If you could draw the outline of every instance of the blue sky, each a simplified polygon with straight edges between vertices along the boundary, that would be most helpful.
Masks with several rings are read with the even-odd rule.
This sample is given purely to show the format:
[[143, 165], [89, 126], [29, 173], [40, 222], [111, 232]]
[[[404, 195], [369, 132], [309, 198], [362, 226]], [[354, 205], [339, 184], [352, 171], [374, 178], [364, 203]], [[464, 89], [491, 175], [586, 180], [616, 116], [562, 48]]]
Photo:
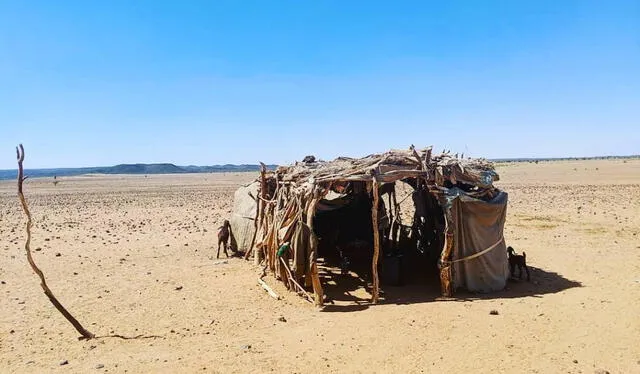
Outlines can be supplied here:
[[172, 162], [180, 165], [266, 162], [287, 163], [311, 154], [328, 159], [341, 155], [360, 156], [393, 148], [429, 145], [489, 158], [582, 156], [640, 154], [640, 1], [234, 1], [164, 1], [160, 0], [46, 1], [0, 0], [0, 169], [15, 168], [14, 146], [21, 141], [27, 149], [27, 167], [101, 166], [139, 162]]

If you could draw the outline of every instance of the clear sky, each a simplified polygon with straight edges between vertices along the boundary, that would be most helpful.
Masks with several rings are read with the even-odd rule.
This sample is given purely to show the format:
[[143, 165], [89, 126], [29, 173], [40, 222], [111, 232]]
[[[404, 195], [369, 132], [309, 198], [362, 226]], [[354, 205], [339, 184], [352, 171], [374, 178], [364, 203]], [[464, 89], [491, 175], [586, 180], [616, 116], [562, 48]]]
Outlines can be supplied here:
[[14, 146], [21, 141], [27, 149], [27, 167], [106, 166], [121, 163], [152, 162], [205, 165], [231, 163], [289, 163], [310, 153], [327, 160], [340, 155], [359, 156], [414, 144], [493, 158], [640, 154], [640, 1], [505, 0], [501, 1], [338, 1], [106, 0], [98, 1], [0, 0], [0, 169], [16, 168]]

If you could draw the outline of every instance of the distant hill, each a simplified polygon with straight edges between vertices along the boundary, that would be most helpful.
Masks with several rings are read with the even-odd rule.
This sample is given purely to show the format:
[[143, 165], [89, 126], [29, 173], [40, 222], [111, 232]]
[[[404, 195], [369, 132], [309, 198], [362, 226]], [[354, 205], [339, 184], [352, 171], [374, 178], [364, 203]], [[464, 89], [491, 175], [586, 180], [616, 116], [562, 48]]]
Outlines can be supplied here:
[[106, 174], [162, 174], [179, 173], [183, 173], [187, 172], [186, 170], [173, 164], [163, 163], [161, 164], [122, 164], [107, 168], [99, 173]]
[[[26, 169], [24, 174], [32, 178], [59, 176], [57, 177], [71, 176], [75, 176], [87, 174], [165, 174], [188, 173], [207, 173], [230, 172], [242, 172], [259, 171], [261, 166], [252, 164], [234, 165], [192, 166], [178, 166], [168, 163], [161, 163], [159, 164], [123, 164], [107, 167], [64, 168], [34, 169]], [[0, 180], [12, 179], [16, 178], [17, 170], [0, 170]], [[275, 169], [277, 165], [267, 165], [267, 169]]]

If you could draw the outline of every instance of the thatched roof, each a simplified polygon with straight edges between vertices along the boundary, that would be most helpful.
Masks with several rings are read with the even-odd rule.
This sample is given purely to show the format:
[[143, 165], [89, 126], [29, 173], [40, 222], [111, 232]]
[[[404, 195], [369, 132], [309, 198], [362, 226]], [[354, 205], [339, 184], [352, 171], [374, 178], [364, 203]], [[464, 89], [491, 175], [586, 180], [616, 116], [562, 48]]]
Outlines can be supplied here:
[[330, 162], [312, 160], [312, 162], [298, 162], [292, 165], [279, 167], [271, 177], [277, 176], [279, 181], [300, 185], [308, 182], [315, 184], [343, 181], [373, 181], [375, 176], [377, 182], [392, 182], [408, 178], [421, 177], [435, 185], [442, 186], [447, 179], [454, 184], [459, 182], [483, 188], [490, 188], [493, 182], [499, 180], [492, 163], [484, 159], [476, 159], [459, 157], [448, 152], [433, 156], [431, 147], [416, 151], [412, 146], [409, 150], [393, 150], [380, 154], [374, 154], [361, 158], [354, 158], [340, 157]]

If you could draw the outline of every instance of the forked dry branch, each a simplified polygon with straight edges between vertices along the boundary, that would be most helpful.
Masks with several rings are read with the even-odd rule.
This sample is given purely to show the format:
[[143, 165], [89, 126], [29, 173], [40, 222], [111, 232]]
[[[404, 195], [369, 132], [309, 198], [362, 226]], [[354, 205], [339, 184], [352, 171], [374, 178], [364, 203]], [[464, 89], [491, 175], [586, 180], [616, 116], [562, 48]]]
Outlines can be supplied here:
[[27, 217], [26, 230], [27, 236], [25, 246], [26, 256], [31, 267], [41, 280], [41, 285], [45, 294], [54, 306], [73, 326], [81, 335], [78, 340], [87, 340], [97, 338], [117, 338], [125, 340], [155, 338], [160, 338], [160, 336], [152, 335], [140, 335], [129, 337], [118, 334], [114, 334], [103, 336], [96, 336], [83, 327], [80, 323], [59, 301], [54, 295], [48, 286], [44, 274], [35, 263], [30, 249], [31, 239], [31, 229], [33, 224], [31, 214], [23, 192], [23, 183], [25, 179], [23, 165], [25, 155], [23, 146], [21, 143], [16, 149], [17, 154], [18, 170], [17, 182], [18, 184], [18, 194], [23, 210]]
[[41, 281], [41, 285], [45, 294], [54, 306], [74, 327], [81, 335], [80, 339], [90, 339], [95, 338], [95, 335], [84, 328], [74, 316], [69, 313], [66, 309], [58, 300], [47, 285], [43, 272], [38, 268], [33, 259], [30, 247], [32, 222], [32, 217], [23, 193], [23, 183], [26, 178], [24, 175], [23, 164], [25, 155], [23, 147], [21, 143], [16, 149], [18, 165], [18, 175], [17, 179], [18, 187], [18, 195], [23, 209], [27, 217], [26, 231], [27, 235], [25, 246], [26, 255], [29, 263], [34, 272], [38, 275]]

